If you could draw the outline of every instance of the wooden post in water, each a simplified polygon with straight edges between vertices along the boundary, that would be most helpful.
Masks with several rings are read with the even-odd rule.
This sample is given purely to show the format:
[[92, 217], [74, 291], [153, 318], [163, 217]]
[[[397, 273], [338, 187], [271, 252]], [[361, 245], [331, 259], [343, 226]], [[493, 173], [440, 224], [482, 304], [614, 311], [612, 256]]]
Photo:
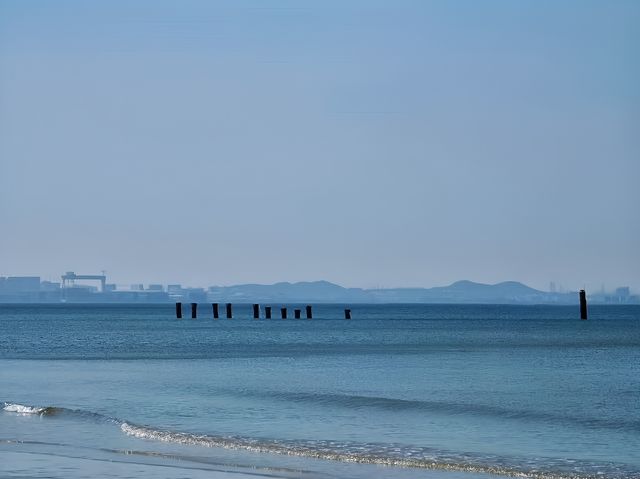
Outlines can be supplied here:
[[306, 308], [306, 318], [308, 319], [312, 319], [312, 307], [311, 305], [307, 305]]
[[265, 306], [264, 310], [265, 314], [265, 319], [271, 319], [271, 314], [272, 310], [271, 306]]
[[301, 310], [299, 309], [295, 309], [294, 312], [294, 318], [296, 319], [300, 319], [301, 317]]
[[226, 318], [228, 319], [232, 319], [232, 305], [231, 303], [227, 303], [226, 306]]
[[253, 304], [253, 318], [255, 319], [259, 319], [259, 311], [260, 309], [259, 304]]
[[182, 319], [182, 303], [180, 302], [176, 302], [175, 306], [176, 310], [176, 318], [178, 319]]
[[351, 309], [344, 309], [345, 319], [350, 320], [351, 318]]
[[281, 308], [281, 318], [283, 319], [287, 319], [287, 308], [285, 307], [283, 308]]
[[192, 319], [196, 319], [197, 317], [197, 303], [191, 303], [191, 317]]
[[579, 290], [580, 306], [580, 314], [581, 320], [587, 320], [587, 306], [586, 293], [584, 289]]
[[213, 314], [213, 318], [215, 319], [219, 319], [219, 304], [217, 303], [212, 303]]

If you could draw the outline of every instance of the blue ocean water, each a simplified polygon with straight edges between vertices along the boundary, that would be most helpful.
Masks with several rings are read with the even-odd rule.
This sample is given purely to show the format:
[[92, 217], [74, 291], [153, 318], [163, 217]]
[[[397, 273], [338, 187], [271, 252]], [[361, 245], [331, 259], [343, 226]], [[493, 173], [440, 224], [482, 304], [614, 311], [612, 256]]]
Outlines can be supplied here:
[[198, 319], [176, 320], [173, 305], [0, 305], [0, 471], [3, 477], [200, 477], [208, 474], [322, 478], [419, 477], [640, 478], [640, 306], [591, 306], [589, 321], [579, 321], [577, 307], [481, 305], [353, 305], [353, 320], [342, 320], [344, 305], [315, 305], [313, 320], [251, 320], [251, 305], [236, 305], [234, 320], [212, 320], [210, 309], [201, 304]]

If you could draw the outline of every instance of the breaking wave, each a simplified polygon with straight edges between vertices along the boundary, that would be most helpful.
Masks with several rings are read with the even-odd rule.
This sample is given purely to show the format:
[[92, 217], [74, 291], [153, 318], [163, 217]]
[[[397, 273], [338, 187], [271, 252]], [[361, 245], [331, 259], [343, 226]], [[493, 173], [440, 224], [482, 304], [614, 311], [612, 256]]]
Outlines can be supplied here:
[[11, 412], [23, 415], [55, 416], [59, 415], [66, 416], [70, 416], [88, 419], [99, 422], [107, 422], [120, 424], [122, 421], [112, 417], [89, 411], [84, 410], [50, 406], [42, 407], [20, 404], [8, 402], [4, 402], [3, 410], [7, 412]]
[[26, 415], [57, 416], [65, 415], [116, 424], [126, 435], [144, 440], [263, 453], [305, 457], [327, 460], [408, 468], [416, 468], [475, 473], [491, 474], [526, 479], [640, 479], [640, 471], [624, 464], [540, 458], [530, 459], [504, 457], [493, 455], [459, 454], [426, 447], [415, 447], [397, 444], [363, 443], [321, 440], [282, 440], [188, 433], [157, 429], [89, 411], [57, 407], [41, 407], [9, 403], [4, 403], [3, 411]]
[[50, 415], [54, 414], [60, 410], [54, 407], [39, 407], [10, 403], [4, 403], [3, 411], [12, 412], [25, 415], [33, 414], [34, 415]]
[[[518, 467], [508, 464], [508, 459], [495, 456], [478, 456], [449, 454], [435, 449], [389, 444], [368, 444], [318, 440], [314, 441], [282, 441], [192, 434], [155, 429], [124, 422], [119, 427], [128, 435], [142, 439], [191, 445], [241, 450], [253, 452], [307, 457], [335, 461], [402, 467], [491, 474], [528, 479], [567, 479], [640, 478], [640, 473], [624, 469], [614, 464], [582, 464], [582, 469], [598, 469], [593, 472], [564, 470], [577, 466], [573, 460], [564, 462], [549, 460], [543, 468], [533, 462], [528, 465], [523, 463]], [[608, 470], [603, 471], [603, 465]]]

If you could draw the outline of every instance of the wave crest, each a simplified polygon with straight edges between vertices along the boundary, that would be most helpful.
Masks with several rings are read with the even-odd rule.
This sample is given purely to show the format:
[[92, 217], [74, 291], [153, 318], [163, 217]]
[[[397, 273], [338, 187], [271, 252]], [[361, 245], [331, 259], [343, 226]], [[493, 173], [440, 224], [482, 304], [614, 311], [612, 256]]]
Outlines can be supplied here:
[[19, 414], [26, 415], [52, 415], [62, 411], [58, 408], [49, 406], [45, 407], [41, 407], [31, 406], [13, 403], [4, 403], [3, 411], [12, 412]]
[[498, 475], [526, 479], [567, 479], [640, 478], [637, 473], [618, 469], [611, 463], [609, 473], [588, 473], [563, 470], [568, 464], [549, 464], [544, 468], [534, 465], [517, 467], [505, 464], [500, 458], [494, 457], [495, 464], [488, 464], [481, 459], [471, 456], [457, 456], [426, 448], [409, 448], [395, 455], [386, 445], [366, 445], [317, 440], [296, 441], [259, 440], [250, 438], [201, 435], [155, 429], [124, 422], [119, 426], [125, 434], [141, 439], [192, 445], [230, 449], [252, 452], [306, 457], [325, 460], [410, 468], [415, 468]]
[[498, 475], [526, 479], [631, 479], [640, 479], [640, 474], [636, 468], [622, 464], [587, 462], [548, 458], [542, 467], [539, 461], [516, 460], [504, 457], [454, 453], [426, 447], [408, 446], [393, 444], [368, 444], [321, 440], [281, 440], [243, 437], [207, 435], [168, 431], [140, 425], [89, 411], [54, 407], [41, 407], [5, 402], [2, 410], [18, 414], [48, 416], [61, 414], [80, 419], [118, 425], [124, 434], [140, 439], [198, 446], [313, 458], [334, 461], [412, 468], [428, 469]]

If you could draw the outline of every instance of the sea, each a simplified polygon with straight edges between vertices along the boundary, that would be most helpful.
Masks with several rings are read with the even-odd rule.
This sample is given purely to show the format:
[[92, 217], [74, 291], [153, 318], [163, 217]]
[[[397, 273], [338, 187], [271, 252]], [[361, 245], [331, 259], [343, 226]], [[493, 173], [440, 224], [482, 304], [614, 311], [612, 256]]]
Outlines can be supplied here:
[[[578, 306], [460, 305], [313, 305], [313, 319], [304, 319], [304, 305], [289, 305], [289, 319], [279, 319], [279, 304], [274, 304], [274, 319], [252, 319], [252, 305], [234, 305], [234, 319], [212, 319], [211, 305], [199, 304], [198, 318], [176, 319], [174, 305], [0, 305], [0, 478], [256, 478], [427, 478], [460, 479], [509, 477], [538, 479], [583, 478], [640, 478], [640, 305], [590, 306], [588, 321], [580, 321]], [[303, 319], [292, 319], [294, 308], [301, 308]], [[352, 320], [344, 320], [345, 306], [352, 310]]]

